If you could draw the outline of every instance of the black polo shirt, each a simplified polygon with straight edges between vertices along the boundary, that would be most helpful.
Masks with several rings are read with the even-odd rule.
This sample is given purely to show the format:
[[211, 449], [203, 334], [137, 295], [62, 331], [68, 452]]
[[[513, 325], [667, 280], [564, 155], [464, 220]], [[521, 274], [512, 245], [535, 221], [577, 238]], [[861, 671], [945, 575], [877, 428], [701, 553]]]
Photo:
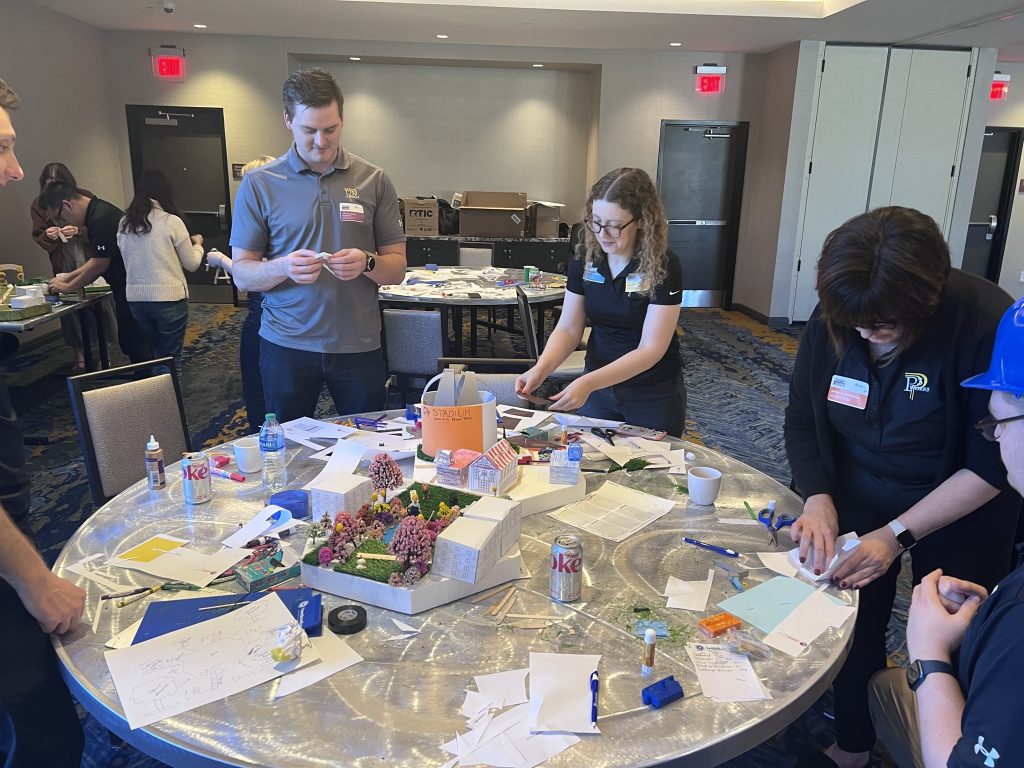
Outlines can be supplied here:
[[88, 229], [89, 239], [86, 249], [87, 258], [99, 257], [109, 259], [110, 263], [103, 276], [112, 289], [124, 293], [126, 286], [126, 273], [121, 252], [117, 244], [116, 237], [120, 221], [124, 214], [120, 209], [110, 203], [94, 196], [88, 204], [85, 216], [85, 225]]
[[[567, 291], [584, 296], [584, 308], [592, 328], [586, 355], [586, 370], [591, 371], [600, 368], [635, 350], [639, 345], [648, 307], [653, 304], [679, 306], [681, 299], [681, 271], [678, 258], [669, 250], [667, 256], [667, 274], [665, 280], [655, 288], [652, 298], [636, 289], [643, 283], [643, 274], [636, 271], [638, 263], [635, 258], [613, 279], [610, 273], [607, 259], [603, 259], [594, 269], [586, 270], [582, 259], [570, 259], [567, 280]], [[674, 380], [679, 374], [681, 366], [677, 337], [673, 336], [662, 358], [651, 368], [622, 383], [626, 385], [657, 383]]]
[[955, 745], [947, 765], [953, 768], [991, 764], [1008, 767], [1021, 765], [1024, 760], [1024, 699], [1020, 694], [1020, 681], [1024, 679], [1024, 567], [1019, 567], [1002, 581], [980, 608], [968, 628], [962, 643], [957, 665], [959, 682], [966, 700], [961, 722], [962, 735]]

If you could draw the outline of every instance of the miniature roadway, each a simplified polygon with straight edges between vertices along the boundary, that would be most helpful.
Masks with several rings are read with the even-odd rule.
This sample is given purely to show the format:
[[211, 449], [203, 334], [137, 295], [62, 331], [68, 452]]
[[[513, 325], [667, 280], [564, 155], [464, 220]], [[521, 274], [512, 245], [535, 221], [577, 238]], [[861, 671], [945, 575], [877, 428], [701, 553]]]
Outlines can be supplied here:
[[[774, 497], [780, 512], [799, 514], [800, 500], [781, 484], [746, 465], [698, 445], [686, 443], [700, 464], [723, 471], [722, 490], [714, 507], [695, 506], [675, 486], [686, 478], [656, 470], [611, 474], [615, 482], [678, 501], [672, 511], [619, 544], [579, 531], [585, 556], [582, 600], [560, 605], [547, 594], [550, 542], [567, 528], [544, 513], [523, 517], [520, 547], [530, 578], [519, 580], [514, 614], [564, 617], [543, 629], [515, 628], [491, 615], [494, 599], [474, 603], [468, 597], [411, 617], [367, 605], [368, 628], [345, 639], [365, 660], [314, 685], [274, 701], [275, 681], [134, 731], [128, 727], [103, 656], [107, 639], [142, 617], [148, 600], [101, 612], [95, 634], [90, 627], [102, 588], [65, 568], [96, 553], [109, 556], [159, 533], [190, 539], [194, 548], [213, 553], [224, 536], [258, 511], [265, 497], [257, 473], [241, 484], [215, 476], [213, 501], [191, 507], [184, 505], [177, 463], [167, 468], [168, 487], [151, 492], [143, 479], [92, 515], [70, 539], [55, 564], [55, 572], [87, 589], [86, 614], [78, 631], [54, 641], [63, 675], [76, 699], [107, 728], [142, 751], [172, 766], [332, 766], [410, 768], [444, 764], [450, 757], [440, 745], [467, 729], [459, 710], [474, 676], [528, 667], [530, 652], [601, 653], [600, 735], [588, 736], [544, 764], [550, 766], [634, 767], [659, 765], [716, 766], [766, 741], [803, 714], [828, 687], [846, 657], [854, 620], [827, 631], [796, 659], [775, 650], [772, 660], [754, 664], [772, 699], [720, 704], [702, 696], [685, 651], [685, 640], [700, 641], [695, 622], [718, 611], [716, 603], [736, 593], [723, 573], [716, 571], [707, 613], [667, 610], [661, 593], [670, 574], [684, 580], [704, 580], [715, 554], [680, 543], [683, 534], [748, 553], [771, 550], [764, 527], [721, 523], [718, 518], [745, 518], [744, 500], [758, 510]], [[654, 675], [640, 675], [642, 643], [633, 633], [636, 617], [667, 619], [676, 636], [658, 641]], [[657, 711], [641, 705], [641, 689], [669, 674], [682, 683], [686, 698]], [[322, 469], [324, 463], [306, 458], [313, 451], [288, 441], [290, 487], [301, 487]], [[775, 576], [754, 556], [742, 556], [738, 565], [749, 568], [748, 588]], [[413, 639], [385, 641], [396, 633], [392, 617], [423, 628]], [[123, 569], [117, 581], [130, 586], [153, 584], [153, 577]], [[585, 472], [588, 491], [595, 491], [609, 475]], [[325, 593], [324, 612], [353, 601]], [[785, 529], [780, 535], [780, 550], [793, 546]], [[400, 462], [405, 476], [412, 476], [412, 459]], [[856, 606], [856, 593], [841, 594]], [[653, 609], [653, 614], [636, 613], [637, 607]], [[235, 583], [217, 587], [239, 592]]]

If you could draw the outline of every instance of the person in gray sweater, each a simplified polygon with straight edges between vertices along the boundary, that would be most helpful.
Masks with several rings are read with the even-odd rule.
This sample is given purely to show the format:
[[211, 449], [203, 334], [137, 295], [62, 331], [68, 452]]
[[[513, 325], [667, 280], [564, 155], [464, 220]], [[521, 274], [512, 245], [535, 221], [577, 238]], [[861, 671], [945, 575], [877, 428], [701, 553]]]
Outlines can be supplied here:
[[174, 202], [171, 182], [165, 174], [156, 170], [147, 170], [142, 173], [136, 185], [136, 193], [119, 225], [117, 239], [127, 274], [126, 297], [133, 314], [152, 346], [156, 357], [172, 356], [179, 375], [188, 316], [188, 289], [183, 270], [196, 271], [204, 255], [202, 234], [190, 235]]

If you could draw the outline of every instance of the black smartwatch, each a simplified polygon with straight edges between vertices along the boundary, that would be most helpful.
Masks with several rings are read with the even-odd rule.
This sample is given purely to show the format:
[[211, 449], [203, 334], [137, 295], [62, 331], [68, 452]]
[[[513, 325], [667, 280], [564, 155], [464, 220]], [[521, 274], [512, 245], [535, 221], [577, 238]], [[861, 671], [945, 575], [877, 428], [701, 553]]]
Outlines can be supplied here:
[[911, 532], [901, 523], [897, 520], [893, 520], [887, 524], [892, 531], [898, 543], [904, 550], [908, 550], [916, 544], [917, 540]]
[[932, 673], [944, 673], [956, 677], [954, 669], [951, 664], [945, 661], [935, 660], [916, 660], [907, 667], [906, 672], [907, 681], [909, 686], [912, 691], [916, 691], [922, 684], [927, 676]]
[[366, 256], [366, 264], [363, 272], [370, 272], [374, 270], [376, 258], [376, 254], [369, 252], [364, 251], [364, 255]]

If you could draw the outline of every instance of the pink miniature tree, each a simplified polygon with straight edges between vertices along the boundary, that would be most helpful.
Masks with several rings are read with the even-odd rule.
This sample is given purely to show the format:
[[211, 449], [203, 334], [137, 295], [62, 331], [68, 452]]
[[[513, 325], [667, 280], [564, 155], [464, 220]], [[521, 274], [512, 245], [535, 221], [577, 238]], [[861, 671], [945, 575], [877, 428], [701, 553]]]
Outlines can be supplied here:
[[423, 520], [417, 517], [407, 516], [400, 523], [389, 546], [388, 551], [395, 556], [403, 571], [407, 571], [411, 567], [417, 568], [422, 576], [427, 572], [431, 551], [431, 537]]
[[393, 490], [401, 486], [403, 482], [403, 475], [400, 467], [391, 456], [385, 453], [378, 453], [369, 464], [368, 472], [373, 488], [381, 494], [382, 501], [386, 501], [387, 490]]

